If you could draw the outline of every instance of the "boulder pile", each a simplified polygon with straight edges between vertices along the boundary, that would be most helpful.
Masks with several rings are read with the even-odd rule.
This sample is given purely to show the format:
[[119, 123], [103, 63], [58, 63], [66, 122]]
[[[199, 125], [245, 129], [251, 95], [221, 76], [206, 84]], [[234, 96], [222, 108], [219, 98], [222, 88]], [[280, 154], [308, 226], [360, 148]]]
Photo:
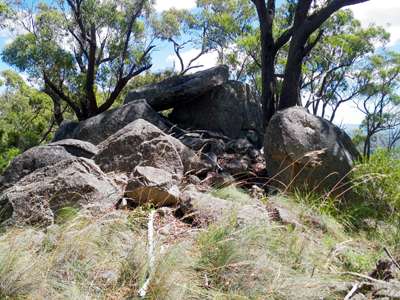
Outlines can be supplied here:
[[[337, 171], [336, 180], [348, 172], [356, 153], [348, 137], [330, 123], [309, 115], [306, 111], [296, 108], [277, 113], [267, 130], [265, 141], [265, 158], [261, 149], [264, 139], [261, 100], [248, 85], [237, 81], [230, 81], [227, 66], [219, 66], [208, 70], [189, 75], [171, 78], [157, 84], [143, 87], [128, 93], [124, 105], [81, 122], [66, 122], [59, 128], [52, 143], [30, 149], [15, 158], [0, 178], [0, 223], [11, 224], [48, 225], [54, 222], [60, 210], [67, 207], [80, 208], [92, 213], [129, 205], [136, 206], [148, 203], [156, 207], [175, 206], [184, 214], [197, 214], [217, 218], [221, 215], [218, 209], [232, 210], [233, 206], [227, 202], [204, 197], [199, 191], [235, 182], [250, 187], [258, 186], [261, 191], [272, 181], [267, 176], [266, 169], [280, 182], [287, 183], [293, 180], [315, 184], [318, 178]], [[266, 208], [249, 204], [237, 215], [244, 220], [264, 220], [267, 215]], [[323, 151], [321, 168], [316, 168], [306, 176], [296, 171], [310, 168], [303, 158], [309, 151]], [[172, 109], [168, 117], [159, 112]], [[288, 170], [281, 172], [282, 167]]]
[[181, 128], [206, 130], [220, 133], [231, 139], [247, 138], [260, 148], [263, 140], [263, 134], [262, 105], [260, 99], [247, 84], [237, 81], [230, 81], [228, 68], [224, 66], [217, 67], [190, 75], [174, 77], [157, 84], [146, 86], [130, 92], [125, 99], [125, 103], [130, 103], [139, 99], [145, 99], [153, 109], [159, 111], [173, 109], [169, 119]]

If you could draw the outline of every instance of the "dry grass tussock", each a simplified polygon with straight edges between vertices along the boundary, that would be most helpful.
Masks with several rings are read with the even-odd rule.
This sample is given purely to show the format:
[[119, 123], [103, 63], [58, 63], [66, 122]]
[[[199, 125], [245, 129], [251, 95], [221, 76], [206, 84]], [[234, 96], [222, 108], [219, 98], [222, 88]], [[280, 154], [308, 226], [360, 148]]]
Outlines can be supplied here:
[[[183, 224], [166, 224], [175, 221], [159, 214], [155, 231], [156, 247], [155, 252], [156, 260], [146, 299], [317, 299], [321, 297], [328, 299], [343, 299], [344, 294], [334, 288], [348, 279], [339, 274], [346, 271], [369, 272], [381, 254], [378, 244], [361, 236], [347, 233], [343, 226], [330, 217], [317, 213], [305, 205], [282, 197], [282, 202], [299, 216], [302, 226], [277, 223], [239, 226], [234, 213], [227, 216], [226, 221], [203, 228], [191, 228], [188, 224], [185, 233], [170, 239], [166, 231], [185, 228]], [[95, 219], [80, 212], [64, 210], [57, 223], [44, 231], [33, 228], [17, 228], [5, 229], [0, 235], [0, 299], [138, 299], [138, 291], [147, 278], [147, 223], [149, 212], [145, 209], [139, 208], [133, 211], [116, 211]], [[231, 188], [213, 194], [228, 199], [244, 197], [243, 202], [248, 202], [248, 196]], [[323, 229], [308, 221], [310, 214], [314, 214], [324, 224]]]

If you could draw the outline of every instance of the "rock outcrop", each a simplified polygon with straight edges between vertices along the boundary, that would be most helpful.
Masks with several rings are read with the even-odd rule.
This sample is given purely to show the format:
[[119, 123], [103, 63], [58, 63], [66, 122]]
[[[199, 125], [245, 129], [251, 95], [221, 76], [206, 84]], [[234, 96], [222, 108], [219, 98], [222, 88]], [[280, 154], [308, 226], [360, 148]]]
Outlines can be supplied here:
[[172, 108], [179, 104], [180, 106], [188, 103], [195, 99], [200, 95], [205, 93], [214, 87], [219, 86], [228, 81], [229, 75], [229, 70], [227, 66], [222, 65], [207, 70], [184, 76], [178, 76], [167, 79], [157, 84], [149, 85], [143, 87], [129, 92], [124, 103], [129, 103], [138, 99], [146, 99], [150, 106], [159, 111]]
[[5, 224], [28, 225], [42, 225], [44, 226], [52, 224], [57, 213], [61, 209], [67, 207], [91, 207], [103, 211], [114, 206], [122, 196], [122, 191], [97, 167], [93, 161], [83, 158], [74, 158], [72, 159], [64, 160], [56, 164], [39, 169], [32, 173], [26, 176], [12, 187], [4, 191], [0, 196], [0, 203], [3, 208], [2, 220], [7, 219]]
[[265, 140], [265, 157], [268, 171], [272, 179], [269, 183], [283, 187], [307, 187], [316, 190], [322, 190], [339, 189], [342, 185], [346, 183], [345, 179], [359, 155], [350, 138], [346, 133], [336, 126], [326, 120], [308, 113], [304, 108], [298, 107], [292, 107], [276, 113], [271, 120], [266, 131]]
[[[262, 139], [261, 107], [258, 99], [246, 84], [227, 80], [229, 76], [227, 66], [219, 66], [212, 69], [185, 76], [171, 78], [159, 84], [145, 87], [130, 93], [127, 99], [127, 104], [80, 122], [67, 121], [62, 124], [51, 144], [35, 147], [16, 157], [0, 179], [0, 220], [8, 219], [8, 223], [48, 225], [52, 223], [58, 210], [66, 206], [110, 208], [113, 204], [117, 207], [127, 207], [127, 201], [134, 206], [150, 203], [157, 207], [178, 205], [181, 200], [181, 192], [189, 183], [195, 183], [202, 192], [227, 181], [241, 180], [250, 187], [257, 183], [251, 178], [261, 178], [258, 170], [263, 168], [262, 153], [256, 149]], [[155, 111], [174, 107], [173, 117], [180, 125], [193, 129], [188, 130], [182, 129]], [[247, 214], [244, 218], [250, 218], [258, 212], [250, 207], [241, 210], [240, 215]], [[219, 203], [229, 211], [237, 206], [224, 203]], [[203, 198], [196, 194], [201, 204]]]
[[213, 88], [208, 91], [193, 98], [189, 105], [175, 105], [170, 118], [172, 122], [183, 128], [203, 129], [218, 132], [232, 139], [245, 138], [261, 148], [263, 140], [263, 122], [262, 105], [260, 99], [251, 89], [249, 85], [236, 81], [230, 81], [222, 85]]
[[143, 119], [153, 124], [162, 130], [166, 130], [169, 128], [163, 118], [149, 106], [145, 100], [138, 100], [115, 109], [110, 110], [74, 125], [68, 123], [56, 133], [54, 141], [70, 138], [91, 142], [93, 144], [98, 144], [110, 136], [130, 123], [138, 119]]
[[170, 78], [156, 84], [146, 86], [128, 93], [124, 103], [129, 103], [138, 99], [146, 99], [150, 106], [157, 111], [174, 108], [168, 118], [182, 128], [199, 129], [217, 132], [231, 139], [246, 138], [261, 149], [263, 138], [263, 117], [261, 100], [248, 85], [238, 81], [228, 81], [229, 77], [228, 67], [222, 65], [211, 69], [188, 75]]

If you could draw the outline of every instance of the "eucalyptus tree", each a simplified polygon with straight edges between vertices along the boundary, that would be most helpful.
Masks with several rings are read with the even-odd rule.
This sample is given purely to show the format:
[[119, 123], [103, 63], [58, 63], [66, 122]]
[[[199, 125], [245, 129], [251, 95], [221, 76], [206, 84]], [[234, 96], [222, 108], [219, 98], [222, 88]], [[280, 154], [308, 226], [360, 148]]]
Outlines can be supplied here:
[[[237, 49], [238, 39], [254, 31], [253, 23], [256, 21], [255, 9], [248, 0], [198, 0], [196, 9], [189, 11], [172, 9], [168, 11], [162, 12], [160, 16], [156, 16], [153, 20], [153, 24], [155, 35], [162, 40], [167, 41], [172, 43], [179, 66], [179, 73], [184, 75], [187, 71], [203, 66], [198, 64], [199, 59], [204, 55], [211, 52], [217, 53], [219, 63], [223, 63], [240, 64], [244, 67], [248, 61], [237, 55], [238, 53]], [[183, 51], [188, 49], [197, 50], [196, 53], [185, 61], [182, 55]]]
[[151, 67], [150, 54], [153, 47], [152, 40], [147, 39], [145, 22], [147, 14], [151, 4], [149, 0], [124, 0], [118, 1], [106, 0], [102, 1], [90, 0], [59, 0], [54, 2], [41, 2], [32, 8], [27, 8], [24, 1], [15, 1], [13, 6], [15, 22], [21, 25], [24, 29], [24, 33], [17, 36], [15, 40], [4, 49], [2, 56], [4, 61], [33, 78], [37, 79], [37, 84], [41, 84], [44, 91], [52, 98], [57, 122], [62, 122], [62, 104], [67, 105], [80, 121], [103, 112], [110, 108], [119, 96], [129, 80]]
[[[321, 39], [323, 33], [320, 28], [333, 14], [343, 7], [369, 1], [367, 0], [327, 0], [323, 1], [303, 0], [289, 0], [287, 13], [288, 17], [288, 21], [284, 27], [276, 29], [275, 19], [276, 13], [276, 0], [251, 0], [256, 7], [259, 21], [261, 46], [261, 72], [262, 96], [264, 107], [264, 116], [267, 124], [277, 108], [282, 109], [300, 104], [300, 83], [303, 60]], [[288, 53], [283, 75], [281, 94], [279, 100], [275, 98], [276, 80], [275, 67], [278, 51], [289, 42]]]
[[345, 103], [354, 100], [360, 93], [363, 87], [363, 81], [357, 75], [364, 65], [363, 62], [369, 56], [373, 54], [377, 48], [382, 47], [389, 41], [389, 35], [383, 28], [375, 26], [370, 26], [364, 29], [358, 20], [356, 20], [350, 10], [341, 10], [332, 16], [321, 28], [323, 34], [320, 41], [310, 53], [303, 63], [301, 85], [301, 91], [302, 101], [305, 107], [312, 113], [333, 121], [339, 108]]
[[[174, 51], [179, 63], [179, 67], [178, 74], [183, 75], [190, 70], [202, 67], [195, 62], [202, 56], [211, 50], [207, 39], [208, 29], [207, 24], [203, 23], [201, 24], [189, 10], [183, 10], [171, 9], [161, 13], [159, 16], [155, 15], [152, 19], [152, 24], [155, 36], [162, 41], [166, 41], [172, 44]], [[186, 62], [181, 52], [194, 47], [200, 48], [197, 54]], [[198, 31], [201, 26], [202, 30]]]
[[393, 129], [400, 126], [400, 97], [399, 93], [400, 85], [400, 54], [395, 52], [384, 52], [386, 53], [377, 54], [369, 58], [364, 68], [358, 75], [364, 82], [360, 95], [356, 101], [357, 107], [364, 115], [364, 120], [361, 126], [365, 133], [365, 137], [363, 151], [365, 156], [369, 158], [372, 146], [371, 142], [374, 136], [379, 133], [388, 130]]

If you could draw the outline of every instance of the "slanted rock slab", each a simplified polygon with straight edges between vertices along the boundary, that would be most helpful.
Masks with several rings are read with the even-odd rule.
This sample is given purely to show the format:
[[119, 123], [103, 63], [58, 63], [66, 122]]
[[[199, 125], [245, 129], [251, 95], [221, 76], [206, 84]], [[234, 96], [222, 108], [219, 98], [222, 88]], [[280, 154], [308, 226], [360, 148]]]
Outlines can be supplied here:
[[150, 106], [159, 111], [169, 109], [192, 101], [200, 95], [205, 93], [214, 87], [221, 85], [229, 80], [229, 67], [222, 65], [213, 68], [188, 75], [169, 78], [159, 83], [145, 86], [129, 92], [124, 103], [129, 103], [138, 99], [146, 99]]
[[94, 145], [88, 142], [82, 141], [83, 140], [71, 139], [65, 139], [59, 141], [48, 144], [48, 146], [61, 146], [65, 148], [69, 153], [77, 157], [81, 157], [90, 158], [97, 154], [98, 152], [98, 148]]
[[39, 169], [25, 177], [12, 187], [4, 191], [0, 196], [0, 204], [7, 209], [7, 224], [24, 225], [41, 225], [46, 226], [52, 224], [59, 209], [66, 207], [90, 208], [99, 211], [103, 211], [112, 208], [122, 196], [122, 192], [100, 169], [93, 161], [83, 158], [72, 158], [74, 159], [64, 160], [52, 166], [49, 166]]
[[98, 148], [91, 143], [73, 139], [67, 139], [45, 145], [34, 147], [17, 156], [11, 163], [8, 168], [4, 171], [3, 175], [0, 179], [0, 191], [12, 185], [25, 176], [38, 169], [55, 164], [63, 160], [78, 157], [91, 158], [98, 152]]

